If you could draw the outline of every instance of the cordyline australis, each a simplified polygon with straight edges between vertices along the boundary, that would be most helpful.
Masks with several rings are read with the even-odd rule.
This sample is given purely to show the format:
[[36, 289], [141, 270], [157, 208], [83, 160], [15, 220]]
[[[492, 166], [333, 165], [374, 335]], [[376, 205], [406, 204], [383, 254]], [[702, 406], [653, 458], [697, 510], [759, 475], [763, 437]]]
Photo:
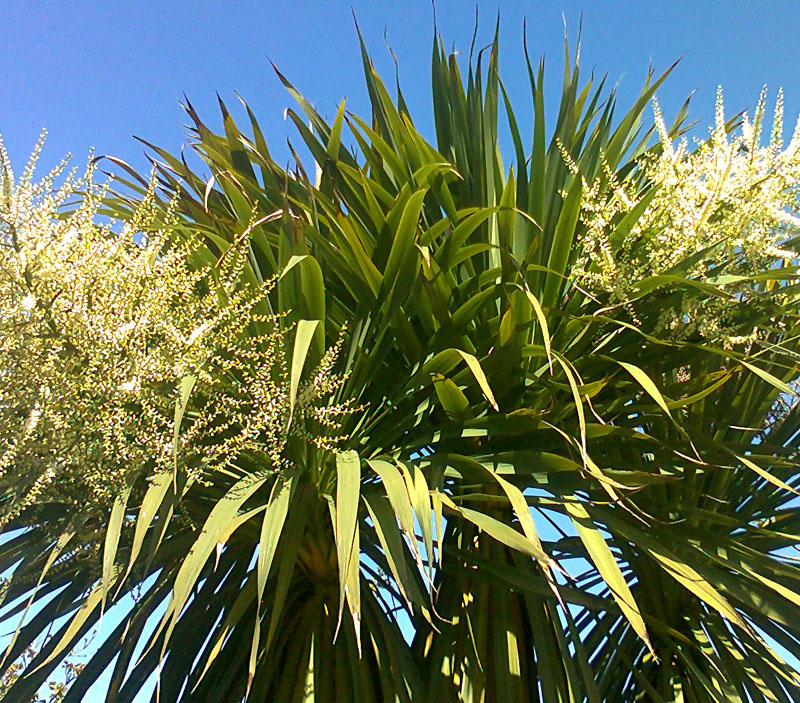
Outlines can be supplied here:
[[[169, 701], [676, 701], [794, 701], [800, 694], [800, 677], [786, 659], [800, 654], [797, 563], [788, 550], [797, 544], [797, 239], [798, 135], [783, 147], [780, 97], [769, 142], [762, 146], [763, 98], [751, 120], [725, 121], [721, 99], [708, 139], [682, 142], [685, 108], [668, 127], [656, 105], [652, 127], [645, 112], [664, 76], [649, 77], [630, 109], [622, 113], [603, 83], [583, 82], [568, 52], [557, 120], [545, 129], [544, 67], [528, 64], [533, 102], [532, 134], [523, 135], [499, 75], [497, 38], [461, 78], [457, 61], [434, 42], [432, 69], [435, 140], [415, 128], [400, 90], [390, 97], [362, 47], [372, 115], [365, 120], [341, 108], [329, 124], [282, 78], [303, 113], [287, 113], [316, 163], [312, 181], [299, 161], [289, 170], [275, 163], [249, 107], [250, 136], [240, 131], [222, 102], [223, 135], [212, 132], [187, 102], [193, 148], [206, 174], [152, 145], [154, 176], [148, 180], [116, 158], [121, 194], [94, 184], [94, 165], [82, 181], [34, 183], [31, 167], [16, 183], [3, 156], [0, 430], [5, 620], [20, 626], [7, 649], [6, 667], [37, 645], [3, 700], [28, 700], [106, 612], [113, 626], [102, 631], [63, 701], [79, 701], [105, 670], [111, 673], [107, 701], [132, 701], [155, 673], [154, 700]], [[506, 169], [497, 146], [501, 117], [515, 149]]]

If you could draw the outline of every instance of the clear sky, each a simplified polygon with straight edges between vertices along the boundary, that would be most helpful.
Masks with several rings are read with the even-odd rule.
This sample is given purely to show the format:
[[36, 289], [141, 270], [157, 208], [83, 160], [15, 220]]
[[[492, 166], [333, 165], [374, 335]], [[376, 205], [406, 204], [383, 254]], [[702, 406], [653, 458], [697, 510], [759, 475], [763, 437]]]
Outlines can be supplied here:
[[[391, 83], [393, 66], [384, 42], [384, 33], [399, 59], [401, 81], [416, 120], [426, 134], [433, 134], [428, 80], [433, 26], [430, 0], [341, 0], [278, 2], [271, 0], [100, 2], [96, 0], [5, 0], [0, 3], [0, 130], [18, 171], [43, 127], [50, 131], [43, 166], [56, 162], [69, 150], [80, 163], [91, 145], [98, 154], [113, 154], [145, 169], [142, 146], [131, 137], [137, 135], [175, 152], [184, 143], [183, 117], [177, 103], [184, 91], [210, 124], [218, 126], [215, 90], [233, 107], [236, 89], [254, 107], [276, 157], [289, 158], [284, 142], [291, 129], [282, 112], [292, 103], [272, 72], [270, 58], [324, 115], [331, 116], [344, 96], [351, 111], [366, 112], [366, 97], [351, 10], [355, 12], [379, 72]], [[495, 0], [480, 3], [479, 47], [490, 41], [497, 11], [501, 18], [501, 72], [521, 113], [528, 104], [527, 79], [522, 61], [522, 21], [527, 17], [531, 53], [548, 55], [552, 88], [558, 89], [564, 20], [573, 38], [583, 15], [582, 66], [608, 74], [623, 99], [639, 87], [650, 62], [661, 71], [682, 55], [683, 59], [659, 95], [666, 113], [674, 111], [688, 94], [697, 89], [693, 114], [706, 122], [712, 117], [715, 86], [723, 84], [731, 113], [752, 106], [763, 84], [785, 88], [789, 123], [800, 110], [800, 45], [796, 40], [800, 24], [800, 4], [795, 0], [709, 0], [637, 1]], [[475, 16], [475, 4], [456, 0], [438, 0], [438, 26], [447, 46], [468, 52]]]
[[[394, 70], [383, 36], [398, 56], [403, 91], [416, 121], [426, 135], [433, 136], [429, 75], [434, 16], [429, 0], [338, 0], [278, 2], [271, 0], [186, 1], [0, 0], [0, 133], [19, 172], [43, 127], [50, 133], [41, 166], [51, 166], [71, 151], [80, 165], [89, 148], [124, 159], [140, 169], [146, 168], [142, 145], [133, 139], [134, 134], [174, 152], [186, 141], [178, 101], [185, 92], [208, 123], [219, 126], [215, 91], [233, 108], [239, 91], [259, 118], [274, 156], [287, 160], [286, 137], [294, 134], [282, 114], [292, 103], [270, 66], [271, 59], [325, 116], [332, 117], [339, 102], [346, 97], [349, 109], [363, 114], [368, 110], [353, 19], [354, 10], [378, 70], [390, 84]], [[789, 129], [800, 109], [800, 3], [796, 0], [582, 0], [494, 0], [480, 3], [479, 47], [490, 42], [498, 10], [501, 18], [501, 73], [523, 124], [529, 99], [526, 70], [522, 61], [522, 22], [527, 17], [529, 47], [533, 56], [549, 56], [550, 96], [558, 90], [565, 24], [573, 40], [583, 17], [582, 64], [587, 73], [593, 68], [618, 86], [623, 106], [638, 90], [651, 62], [658, 72], [684, 57], [658, 96], [668, 118], [691, 92], [696, 91], [692, 114], [706, 124], [712, 117], [716, 85], [723, 85], [730, 114], [752, 107], [765, 82], [773, 98], [778, 87], [784, 87]], [[438, 28], [447, 46], [468, 53], [475, 19], [475, 3], [441, 0], [436, 3]], [[101, 684], [88, 699], [94, 702], [104, 699]]]

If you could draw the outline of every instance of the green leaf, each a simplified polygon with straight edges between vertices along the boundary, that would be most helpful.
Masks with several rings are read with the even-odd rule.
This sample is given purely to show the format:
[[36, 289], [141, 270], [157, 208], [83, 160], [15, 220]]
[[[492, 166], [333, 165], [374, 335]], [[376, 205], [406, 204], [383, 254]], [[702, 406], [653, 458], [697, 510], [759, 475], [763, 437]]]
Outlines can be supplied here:
[[543, 344], [547, 357], [552, 374], [552, 364], [551, 343], [549, 331], [546, 318], [544, 312], [538, 299], [526, 286], [524, 291], [533, 308], [540, 326], [541, 333], [543, 338]]
[[292, 416], [297, 397], [298, 389], [310, 346], [317, 328], [320, 323], [320, 320], [301, 320], [297, 322], [296, 333], [290, 372], [290, 413], [288, 424], [291, 424]]
[[114, 566], [124, 517], [132, 487], [130, 482], [117, 496], [114, 501], [106, 530], [106, 534], [104, 546], [101, 578], [102, 588], [101, 610], [104, 609], [113, 577]]
[[672, 418], [668, 404], [655, 384], [647, 374], [642, 369], [635, 365], [627, 362], [617, 361], [617, 363], [627, 371], [656, 402], [666, 415]]
[[295, 474], [290, 474], [286, 476], [279, 476], [274, 485], [266, 508], [261, 530], [257, 567], [256, 618], [248, 668], [248, 695], [255, 675], [261, 624], [260, 615], [261, 603], [280, 536], [284, 526], [295, 483]]
[[701, 400], [717, 390], [729, 380], [732, 376], [731, 372], [726, 372], [717, 380], [704, 389], [690, 396], [673, 401], [668, 402], [667, 405], [670, 410], [682, 407], [687, 407], [692, 404]]
[[457, 350], [459, 354], [464, 360], [467, 365], [472, 372], [484, 395], [494, 409], [499, 412], [498, 406], [485, 374], [478, 359], [473, 355], [461, 350]]
[[30, 674], [34, 673], [39, 669], [44, 667], [62, 654], [75, 636], [79, 633], [90, 617], [96, 608], [100, 606], [103, 596], [103, 584], [98, 584], [91, 592], [77, 612], [71, 618], [68, 626], [48, 656]]
[[788, 484], [770, 473], [746, 457], [735, 453], [732, 455], [739, 461], [758, 475], [774, 485], [793, 494], [798, 495], [798, 491]]
[[[521, 490], [498, 474], [494, 474], [495, 479], [505, 492], [520, 523], [524, 534], [532, 545], [535, 551], [545, 553], [527, 502]], [[537, 558], [540, 566], [556, 596], [561, 599], [552, 573], [553, 567], [564, 572], [554, 559], [548, 556], [545, 560]]]
[[512, 549], [532, 557], [547, 564], [551, 560], [542, 548], [509, 525], [481, 512], [462, 506], [457, 506], [448, 496], [443, 496], [443, 501], [445, 505], [472, 523], [498, 541]]
[[422, 206], [427, 189], [417, 191], [410, 196], [403, 209], [401, 218], [393, 237], [392, 244], [383, 274], [383, 295], [387, 295], [394, 287], [403, 262], [409, 254], [413, 251], [416, 235], [419, 229], [418, 225]]
[[[283, 304], [296, 316], [313, 320], [324, 320], [326, 300], [324, 278], [318, 261], [311, 254], [292, 255], [279, 276], [279, 284], [283, 293]], [[319, 324], [314, 335], [316, 356], [320, 358], [324, 355], [324, 326]]]
[[464, 394], [452, 380], [440, 374], [433, 374], [432, 378], [436, 394], [448, 417], [452, 420], [456, 421], [469, 419], [472, 415], [469, 401]]
[[798, 396], [798, 393], [788, 385], [768, 372], [753, 364], [751, 364], [743, 360], [739, 360], [740, 363], [753, 373], [757, 375], [768, 383], [782, 392], [792, 396]]
[[413, 603], [426, 613], [423, 596], [412, 576], [406, 561], [401, 533], [397, 528], [396, 516], [389, 500], [380, 497], [364, 495], [364, 500], [391, 572], [400, 593], [410, 610]]
[[716, 610], [724, 617], [747, 631], [747, 627], [737, 612], [715, 587], [694, 568], [678, 556], [644, 533], [612, 516], [605, 509], [600, 517], [611, 529], [637, 544], [639, 548], [645, 550], [658, 564], [661, 568], [685, 588]]
[[560, 213], [553, 237], [546, 267], [556, 273], [547, 275], [542, 297], [542, 304], [549, 308], [558, 305], [558, 295], [562, 280], [558, 274], [564, 274], [573, 248], [573, 241], [580, 211], [582, 188], [581, 177], [575, 176], [569, 189]]
[[327, 150], [328, 155], [333, 161], [338, 160], [339, 156], [342, 129], [345, 110], [345, 100], [342, 100], [332, 127], [328, 143]]
[[581, 503], [573, 502], [565, 502], [564, 507], [571, 517], [581, 539], [594, 563], [621, 609], [635, 631], [643, 639], [651, 653], [655, 654], [643, 619], [638, 606], [623, 575], [615, 558], [599, 530], [594, 524], [587, 510]]
[[424, 472], [415, 464], [402, 462], [400, 465], [408, 494], [410, 497], [416, 519], [421, 531], [426, 552], [429, 579], [432, 576], [433, 562], [434, 562], [431, 493]]
[[163, 617], [159, 631], [167, 624], [163, 647], [165, 649], [182, 611], [204, 567], [214, 550], [223, 545], [238, 528], [267, 506], [261, 506], [242, 515], [237, 514], [241, 508], [261, 487], [268, 480], [267, 476], [256, 478], [248, 476], [240, 480], [217, 501], [206, 520], [198, 537], [182, 562], [175, 579], [172, 596], [166, 612]]
[[408, 540], [408, 544], [421, 566], [421, 560], [414, 532], [414, 519], [411, 498], [406, 482], [398, 469], [390, 462], [379, 459], [371, 459], [366, 462], [380, 477], [385, 493], [388, 498], [402, 530]]
[[181, 379], [179, 393], [179, 398], [175, 408], [173, 442], [173, 482], [177, 482], [178, 461], [180, 430], [183, 419], [191, 394], [196, 382], [196, 377], [189, 375]]
[[76, 529], [69, 529], [61, 534], [52, 549], [40, 573], [34, 589], [18, 622], [13, 635], [0, 662], [0, 669], [4, 665], [9, 654], [13, 649], [30, 609], [34, 602], [44, 579], [57, 559], [62, 555], [64, 550], [76, 533]]
[[361, 606], [360, 601], [360, 554], [357, 522], [360, 497], [361, 464], [357, 453], [352, 450], [336, 452], [336, 461], [337, 479], [335, 513], [335, 533], [339, 570], [340, 597], [336, 635], [338, 634], [341, 623], [344, 605], [346, 599], [354, 624], [357, 637], [360, 641]]
[[168, 472], [160, 472], [153, 477], [143, 499], [135, 522], [134, 535], [127, 569], [122, 580], [126, 580], [139, 555], [147, 532], [155, 516], [159, 510], [172, 483], [172, 478]]

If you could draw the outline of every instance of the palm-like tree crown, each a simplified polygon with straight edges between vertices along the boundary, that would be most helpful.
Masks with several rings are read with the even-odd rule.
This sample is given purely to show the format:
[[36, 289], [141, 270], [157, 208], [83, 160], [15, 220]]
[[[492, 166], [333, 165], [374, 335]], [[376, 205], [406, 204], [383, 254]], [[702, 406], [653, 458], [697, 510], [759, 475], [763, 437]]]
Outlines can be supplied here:
[[[225, 134], [213, 134], [188, 103], [193, 147], [211, 174], [209, 179], [154, 145], [159, 193], [121, 161], [132, 196], [105, 199], [111, 213], [131, 222], [144, 200], [153, 211], [135, 227], [165, 232], [154, 259], [180, 255], [215, 310], [208, 329], [225, 329], [211, 356], [181, 367], [168, 394], [173, 441], [165, 468], [143, 461], [103, 512], [65, 511], [57, 494], [8, 514], [2, 566], [16, 565], [6, 587], [7, 619], [31, 602], [42, 605], [13, 641], [7, 659], [12, 662], [55, 622], [56, 631], [6, 697], [28, 701], [61, 659], [97, 623], [104, 608], [121, 613], [64, 699], [77, 702], [108, 666], [113, 671], [108, 701], [131, 701], [152, 673], [160, 670], [160, 701], [481, 701], [790, 701], [800, 696], [800, 677], [772, 647], [800, 654], [796, 586], [800, 573], [786, 549], [795, 545], [798, 407], [794, 400], [798, 328], [792, 221], [781, 208], [793, 205], [798, 145], [759, 149], [760, 116], [737, 142], [721, 115], [711, 140], [692, 153], [673, 148], [684, 113], [654, 141], [641, 116], [663, 79], [650, 77], [633, 106], [622, 116], [603, 84], [583, 83], [568, 51], [556, 125], [546, 131], [542, 68], [529, 65], [534, 128], [529, 150], [498, 74], [497, 38], [461, 78], [457, 61], [435, 42], [432, 69], [436, 145], [417, 131], [400, 92], [392, 99], [363, 53], [372, 111], [369, 122], [341, 108], [330, 125], [287, 83], [303, 114], [288, 113], [319, 168], [316, 177], [277, 166], [249, 109], [251, 137], [240, 131], [221, 102]], [[501, 112], [514, 143], [514, 166], [505, 170], [497, 145]], [[701, 169], [728, 153], [724, 182]], [[230, 451], [218, 463], [205, 461], [222, 442]], [[190, 450], [193, 427], [211, 427]], [[229, 329], [212, 321], [236, 317], [246, 321]], [[219, 433], [207, 416], [228, 418]], [[690, 234], [683, 225], [699, 212]]]

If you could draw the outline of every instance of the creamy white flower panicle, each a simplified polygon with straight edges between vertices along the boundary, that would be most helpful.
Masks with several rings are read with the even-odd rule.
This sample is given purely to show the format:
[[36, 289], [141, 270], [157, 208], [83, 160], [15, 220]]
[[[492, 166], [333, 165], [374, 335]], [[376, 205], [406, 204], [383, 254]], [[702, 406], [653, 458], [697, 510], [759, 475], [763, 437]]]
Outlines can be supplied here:
[[[655, 124], [660, 148], [621, 184], [608, 171], [591, 183], [584, 181], [584, 200], [581, 218], [585, 227], [580, 256], [571, 274], [583, 286], [609, 293], [613, 302], [625, 301], [642, 280], [663, 274], [674, 273], [714, 283], [720, 274], [753, 275], [797, 259], [794, 241], [800, 233], [797, 198], [800, 185], [800, 119], [788, 146], [783, 144], [783, 95], [778, 94], [769, 143], [761, 145], [765, 112], [765, 91], [761, 95], [752, 119], [744, 115], [739, 129], [732, 131], [725, 118], [721, 90], [717, 94], [715, 124], [708, 139], [690, 148], [686, 140], [673, 142], [658, 105], [654, 103]], [[700, 308], [688, 293], [680, 309], [664, 310], [663, 327], [678, 335], [725, 336], [723, 303], [706, 302]], [[725, 289], [745, 303], [753, 289], [752, 284], [739, 281]], [[637, 206], [644, 209], [628, 232], [615, 229]]]
[[[288, 436], [289, 396], [285, 357], [286, 326], [281, 318], [263, 313], [269, 285], [254, 289], [242, 283], [247, 241], [224, 257], [215, 277], [190, 265], [193, 251], [169, 232], [170, 220], [156, 233], [155, 183], [134, 217], [126, 223], [98, 224], [97, 208], [108, 187], [95, 183], [92, 165], [79, 179], [74, 172], [64, 176], [64, 163], [37, 183], [32, 178], [41, 140], [21, 178], [17, 182], [0, 140], [0, 524], [40, 502], [55, 501], [79, 510], [106, 508], [126, 483], [164, 471], [173, 471], [177, 455], [181, 471], [191, 480], [213, 481], [215, 468], [244, 459], [253, 470], [279, 471], [285, 464], [282, 452]], [[338, 346], [325, 357], [313, 382], [314, 392], [305, 393], [296, 414], [314, 419], [317, 405], [326, 406], [323, 420], [353, 410], [346, 404], [337, 406], [324, 399], [341, 385], [331, 371]], [[188, 375], [196, 379], [177, 447], [174, 441], [174, 420], [181, 382]], [[321, 444], [332, 447], [338, 440], [331, 424], [303, 429], [295, 422], [291, 427], [327, 436]], [[79, 205], [67, 213], [62, 205], [78, 198]]]

